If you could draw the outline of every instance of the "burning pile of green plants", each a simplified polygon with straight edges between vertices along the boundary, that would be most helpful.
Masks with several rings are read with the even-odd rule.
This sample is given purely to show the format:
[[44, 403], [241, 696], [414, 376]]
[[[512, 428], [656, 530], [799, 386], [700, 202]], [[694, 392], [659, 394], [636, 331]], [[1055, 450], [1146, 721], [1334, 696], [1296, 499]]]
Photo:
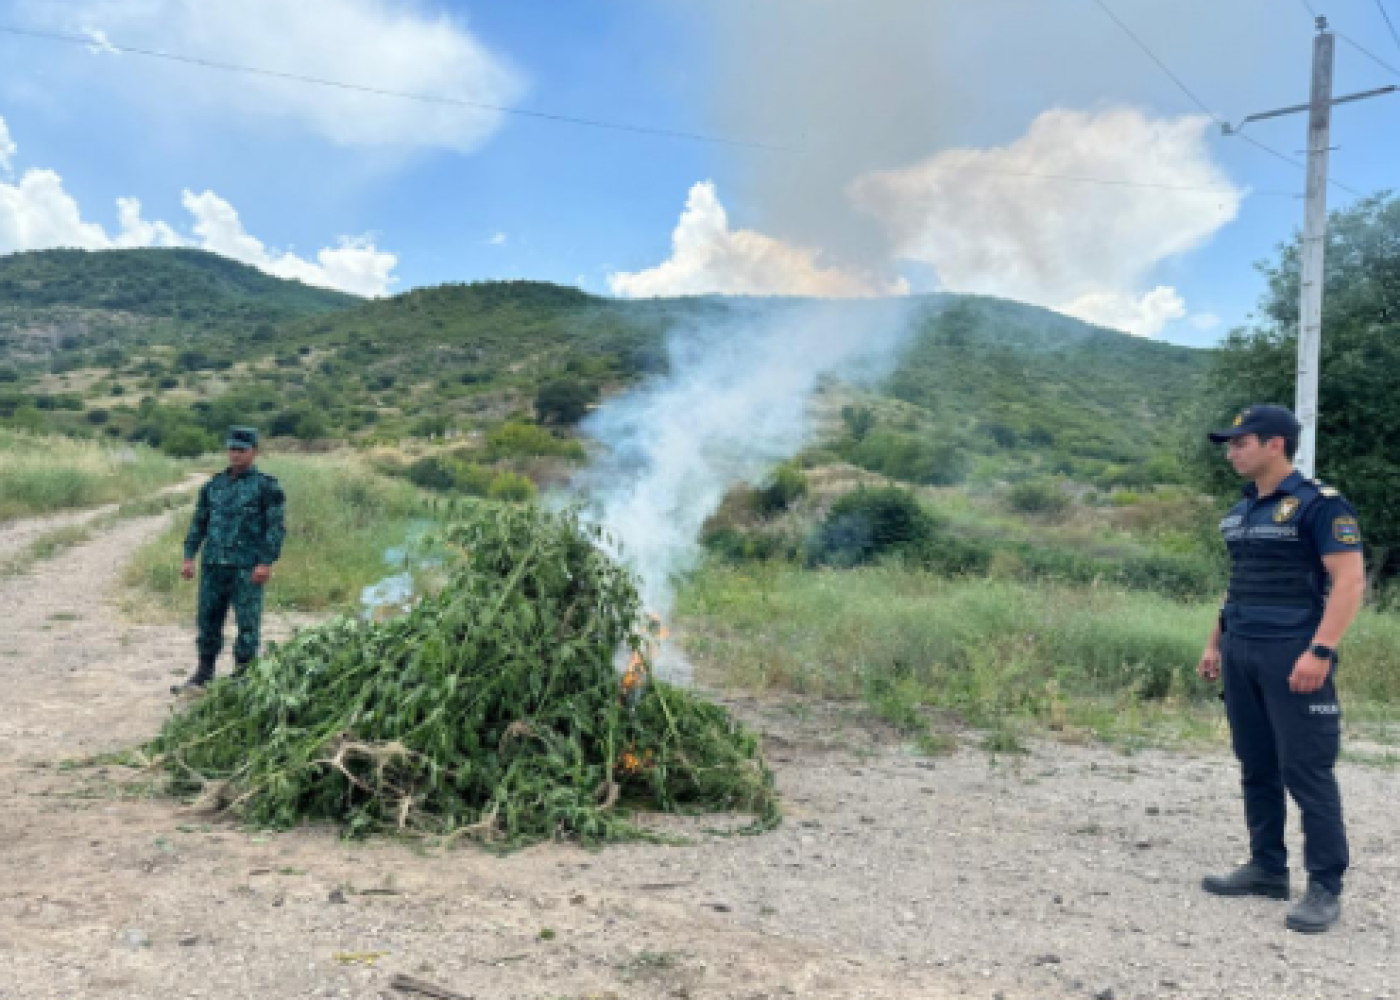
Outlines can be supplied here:
[[[574, 513], [483, 503], [470, 506], [442, 535], [453, 560], [443, 585], [401, 616], [380, 624], [339, 618], [273, 646], [239, 678], [217, 682], [206, 696], [173, 716], [145, 751], [168, 775], [170, 790], [264, 827], [286, 827], [305, 821], [334, 821], [351, 836], [395, 830], [443, 836], [468, 836], [504, 846], [565, 837], [593, 844], [643, 835], [635, 820], [638, 811], [749, 813], [759, 828], [778, 821], [776, 793], [755, 739], [720, 706], [650, 676], [659, 637], [657, 624], [642, 613], [634, 578], [604, 551], [599, 533]], [[620, 650], [633, 659], [625, 675], [615, 667]]]

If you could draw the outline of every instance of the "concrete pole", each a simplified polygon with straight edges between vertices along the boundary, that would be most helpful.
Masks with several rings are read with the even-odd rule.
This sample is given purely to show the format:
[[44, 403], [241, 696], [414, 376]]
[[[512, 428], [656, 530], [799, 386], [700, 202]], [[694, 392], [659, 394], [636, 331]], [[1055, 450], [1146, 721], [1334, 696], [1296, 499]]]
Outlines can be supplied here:
[[1301, 287], [1295, 409], [1302, 427], [1295, 465], [1307, 477], [1315, 476], [1317, 451], [1318, 397], [1327, 216], [1327, 196], [1335, 36], [1327, 30], [1327, 19], [1319, 17], [1316, 22], [1319, 30], [1314, 46], [1307, 163], [1306, 206], [1300, 270]]

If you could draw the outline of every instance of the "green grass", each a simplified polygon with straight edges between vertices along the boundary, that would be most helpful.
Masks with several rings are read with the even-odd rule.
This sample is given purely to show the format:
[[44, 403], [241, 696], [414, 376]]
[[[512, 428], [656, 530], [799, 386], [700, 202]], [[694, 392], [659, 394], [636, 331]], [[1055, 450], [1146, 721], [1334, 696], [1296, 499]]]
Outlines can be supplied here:
[[[711, 564], [696, 574], [683, 592], [679, 613], [688, 648], [719, 683], [759, 691], [790, 691], [823, 698], [860, 699], [875, 713], [921, 741], [930, 740], [929, 709], [949, 711], [965, 723], [988, 731], [989, 749], [1014, 750], [1022, 734], [1035, 730], [1106, 739], [1129, 746], [1220, 739], [1226, 730], [1214, 689], [1195, 677], [1195, 667], [1215, 612], [1214, 605], [1178, 603], [1151, 593], [999, 579], [948, 578], [895, 566], [846, 571], [810, 572], [778, 566], [727, 567]], [[1343, 647], [1340, 681], [1344, 697], [1368, 727], [1387, 725], [1400, 701], [1400, 617], [1366, 612]]]
[[[434, 517], [433, 501], [410, 484], [377, 474], [355, 457], [342, 454], [323, 456], [272, 456], [260, 462], [260, 467], [278, 478], [287, 493], [287, 539], [267, 592], [267, 609], [317, 612], [347, 607], [357, 602], [362, 588], [392, 573], [383, 556], [388, 548], [402, 544], [415, 525]], [[193, 506], [187, 505], [163, 534], [138, 551], [126, 569], [126, 580], [161, 611], [188, 616], [194, 614], [196, 586], [179, 578], [183, 541]]]
[[42, 436], [0, 429], [0, 520], [89, 507], [146, 495], [180, 479], [186, 470], [183, 464], [144, 447], [129, 445], [114, 447], [55, 436]]

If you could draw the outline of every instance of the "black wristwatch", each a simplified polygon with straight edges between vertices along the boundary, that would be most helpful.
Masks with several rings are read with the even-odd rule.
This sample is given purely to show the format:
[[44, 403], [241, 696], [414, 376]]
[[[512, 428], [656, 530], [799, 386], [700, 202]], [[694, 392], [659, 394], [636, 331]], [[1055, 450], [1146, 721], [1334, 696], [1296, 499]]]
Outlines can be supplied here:
[[1334, 660], [1336, 656], [1336, 652], [1333, 648], [1320, 643], [1314, 643], [1309, 647], [1309, 652], [1316, 657], [1330, 661]]

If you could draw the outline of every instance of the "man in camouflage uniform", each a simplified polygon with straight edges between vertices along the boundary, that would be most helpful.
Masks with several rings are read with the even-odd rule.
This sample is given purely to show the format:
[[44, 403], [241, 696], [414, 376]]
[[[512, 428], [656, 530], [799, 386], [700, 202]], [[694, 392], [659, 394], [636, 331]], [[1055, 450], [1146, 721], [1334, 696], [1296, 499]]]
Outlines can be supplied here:
[[195, 556], [202, 550], [198, 607], [198, 668], [189, 680], [171, 690], [177, 694], [200, 694], [214, 677], [216, 660], [223, 644], [223, 630], [229, 606], [233, 608], [238, 632], [234, 647], [235, 677], [253, 660], [259, 650], [263, 589], [280, 554], [284, 536], [285, 494], [276, 479], [256, 469], [258, 434], [252, 427], [232, 427], [227, 440], [228, 468], [210, 479], [200, 490], [195, 513], [184, 544], [183, 578], [192, 579], [195, 574]]

